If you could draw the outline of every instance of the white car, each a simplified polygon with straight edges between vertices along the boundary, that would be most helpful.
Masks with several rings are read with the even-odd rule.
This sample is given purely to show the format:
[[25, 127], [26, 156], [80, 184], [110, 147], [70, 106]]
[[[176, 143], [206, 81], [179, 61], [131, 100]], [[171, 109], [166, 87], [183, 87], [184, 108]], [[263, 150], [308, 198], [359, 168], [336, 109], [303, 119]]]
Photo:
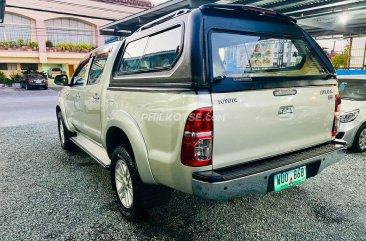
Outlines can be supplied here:
[[348, 147], [357, 152], [362, 152], [366, 151], [366, 80], [365, 76], [355, 76], [351, 77], [339, 77], [339, 90], [342, 100], [341, 109], [340, 126], [340, 130], [336, 138], [346, 140]]

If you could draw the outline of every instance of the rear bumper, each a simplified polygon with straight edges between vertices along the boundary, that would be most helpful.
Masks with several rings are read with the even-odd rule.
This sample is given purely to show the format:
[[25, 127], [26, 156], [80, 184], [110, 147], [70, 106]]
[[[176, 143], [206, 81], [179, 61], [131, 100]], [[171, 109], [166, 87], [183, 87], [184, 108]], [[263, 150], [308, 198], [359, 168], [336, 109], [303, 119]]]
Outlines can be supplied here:
[[199, 172], [193, 173], [193, 181], [192, 186], [194, 195], [199, 196], [203, 198], [217, 200], [224, 200], [242, 196], [255, 193], [260, 193], [264, 194], [273, 190], [273, 176], [278, 173], [304, 166], [307, 168], [307, 178], [313, 177], [329, 166], [341, 160], [345, 155], [347, 148], [346, 142], [340, 140], [336, 140], [331, 143], [288, 154], [251, 163], [240, 166], [210, 171]]

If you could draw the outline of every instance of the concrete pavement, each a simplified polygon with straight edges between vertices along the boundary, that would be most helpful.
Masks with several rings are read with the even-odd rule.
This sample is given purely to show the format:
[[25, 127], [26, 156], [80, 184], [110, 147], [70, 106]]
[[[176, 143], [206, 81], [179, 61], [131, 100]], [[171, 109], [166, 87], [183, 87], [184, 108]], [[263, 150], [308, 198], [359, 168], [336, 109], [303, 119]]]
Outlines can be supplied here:
[[25, 91], [24, 89], [2, 88], [0, 91], [0, 127], [15, 126], [23, 125], [28, 124], [43, 123], [45, 122], [56, 121], [55, 112], [55, 106], [57, 99], [59, 91], [49, 90], [33, 90]]

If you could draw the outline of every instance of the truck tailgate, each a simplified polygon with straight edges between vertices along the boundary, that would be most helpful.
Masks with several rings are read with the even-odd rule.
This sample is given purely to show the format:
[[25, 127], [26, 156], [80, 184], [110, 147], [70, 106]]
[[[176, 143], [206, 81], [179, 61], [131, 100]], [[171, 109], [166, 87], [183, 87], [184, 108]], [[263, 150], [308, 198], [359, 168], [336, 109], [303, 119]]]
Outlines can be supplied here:
[[[309, 147], [332, 140], [331, 133], [334, 119], [335, 95], [338, 91], [336, 86], [327, 86], [313, 86], [285, 89], [266, 89], [250, 91], [243, 91], [223, 93], [212, 93], [212, 98], [214, 118], [213, 169], [244, 163], [301, 149]], [[285, 95], [282, 93], [291, 93]]]

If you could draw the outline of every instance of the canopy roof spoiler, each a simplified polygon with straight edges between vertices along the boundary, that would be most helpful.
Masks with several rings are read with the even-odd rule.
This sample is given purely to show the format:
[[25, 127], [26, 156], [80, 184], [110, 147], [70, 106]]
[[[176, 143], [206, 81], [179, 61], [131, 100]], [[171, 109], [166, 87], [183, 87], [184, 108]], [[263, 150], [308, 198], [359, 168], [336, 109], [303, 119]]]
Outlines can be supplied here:
[[288, 22], [297, 23], [296, 19], [280, 13], [266, 9], [249, 6], [238, 4], [206, 4], [199, 7], [199, 9], [203, 12], [205, 12], [205, 10], [217, 11], [219, 13], [223, 11], [233, 11], [247, 13], [249, 12], [253, 14], [257, 14], [258, 17], [263, 16], [271, 17], [283, 20]]

